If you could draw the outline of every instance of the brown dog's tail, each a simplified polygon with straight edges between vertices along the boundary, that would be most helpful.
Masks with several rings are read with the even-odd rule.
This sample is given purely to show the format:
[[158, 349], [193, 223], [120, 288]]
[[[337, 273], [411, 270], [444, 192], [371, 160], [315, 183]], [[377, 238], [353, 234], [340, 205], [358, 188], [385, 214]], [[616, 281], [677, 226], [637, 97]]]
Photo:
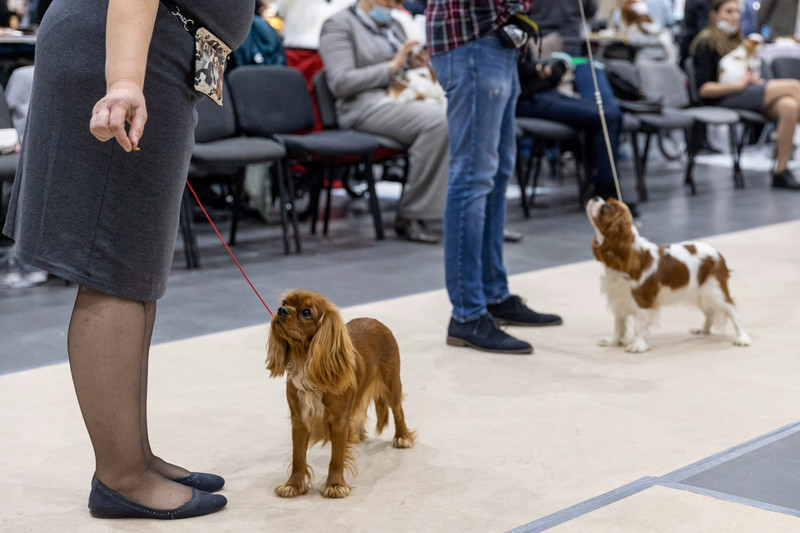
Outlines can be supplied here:
[[376, 434], [380, 434], [384, 428], [388, 425], [389, 413], [388, 403], [387, 402], [383, 395], [380, 395], [375, 398], [375, 406], [377, 419], [376, 430]]

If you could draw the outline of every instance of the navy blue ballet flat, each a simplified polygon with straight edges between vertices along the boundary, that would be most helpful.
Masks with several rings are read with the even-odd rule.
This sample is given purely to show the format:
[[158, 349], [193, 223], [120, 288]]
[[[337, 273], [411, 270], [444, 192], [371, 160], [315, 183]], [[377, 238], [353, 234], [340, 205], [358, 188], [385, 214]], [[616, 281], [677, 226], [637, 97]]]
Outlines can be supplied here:
[[225, 480], [220, 476], [207, 473], [191, 472], [189, 476], [183, 478], [171, 480], [177, 483], [203, 491], [211, 493], [219, 491], [225, 485]]
[[227, 504], [227, 500], [224, 496], [207, 493], [193, 488], [191, 500], [175, 509], [167, 510], [150, 508], [129, 500], [120, 494], [114, 491], [95, 478], [92, 482], [92, 487], [88, 505], [91, 515], [97, 518], [140, 518], [163, 519], [167, 520], [188, 518], [210, 514], [219, 510]]

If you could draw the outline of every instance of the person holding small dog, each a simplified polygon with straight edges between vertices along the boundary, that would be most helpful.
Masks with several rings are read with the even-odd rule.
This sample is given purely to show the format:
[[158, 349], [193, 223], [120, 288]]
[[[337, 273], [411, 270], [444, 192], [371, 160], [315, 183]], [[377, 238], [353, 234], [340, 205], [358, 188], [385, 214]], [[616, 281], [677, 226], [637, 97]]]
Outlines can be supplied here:
[[[93, 517], [177, 519], [210, 514], [227, 505], [226, 497], [214, 493], [223, 487], [224, 479], [217, 475], [192, 472], [155, 456], [149, 444], [147, 417], [148, 360], [158, 298], [163, 296], [173, 256], [181, 203], [194, 142], [195, 104], [206, 94], [216, 94], [213, 86], [193, 88], [196, 50], [209, 41], [196, 42], [190, 28], [212, 32], [219, 43], [235, 49], [247, 36], [254, 11], [253, 0], [222, 2], [210, 0], [179, 0], [171, 8], [158, 0], [54, 0], [39, 28], [36, 46], [36, 67], [25, 138], [4, 233], [16, 241], [19, 259], [78, 285], [67, 337], [67, 349], [74, 388], [94, 452], [95, 466], [88, 506]], [[64, 50], [79, 50], [65, 60]]]
[[426, 16], [428, 44], [435, 73], [445, 90], [447, 98], [447, 118], [450, 129], [450, 173], [444, 222], [445, 281], [452, 308], [446, 343], [495, 353], [524, 354], [533, 352], [531, 344], [507, 334], [498, 327], [498, 323], [526, 326], [547, 326], [561, 324], [561, 318], [552, 314], [537, 313], [528, 307], [520, 296], [510, 294], [502, 253], [507, 183], [515, 168], [516, 146], [514, 121], [516, 104], [520, 89], [517, 71], [518, 46], [524, 46], [525, 39], [518, 39], [530, 26], [524, 15], [530, 8], [530, 1], [429, 0]]
[[707, 105], [717, 105], [734, 109], [745, 109], [762, 113], [769, 117], [777, 120], [776, 132], [777, 136], [776, 167], [772, 179], [772, 187], [800, 191], [800, 182], [787, 167], [793, 147], [793, 138], [796, 126], [800, 120], [800, 81], [793, 79], [771, 79], [765, 83], [758, 73], [748, 70], [737, 83], [722, 83], [718, 81], [719, 64], [723, 56], [734, 50], [743, 41], [738, 0], [712, 0], [709, 11], [709, 26], [697, 35], [690, 48], [690, 54], [694, 59], [694, 64], [698, 94]]
[[399, 0], [359, 0], [351, 6], [326, 20], [322, 28], [319, 51], [325, 68], [329, 87], [335, 97], [340, 126], [392, 138], [408, 146], [408, 178], [398, 205], [395, 229], [399, 236], [409, 241], [436, 244], [440, 238], [429, 230], [429, 223], [442, 220], [446, 195], [448, 171], [448, 126], [444, 107], [419, 100], [401, 102], [387, 97], [387, 88], [408, 69], [428, 66], [429, 55], [419, 42], [407, 39], [400, 22], [393, 17], [393, 10], [403, 3]]

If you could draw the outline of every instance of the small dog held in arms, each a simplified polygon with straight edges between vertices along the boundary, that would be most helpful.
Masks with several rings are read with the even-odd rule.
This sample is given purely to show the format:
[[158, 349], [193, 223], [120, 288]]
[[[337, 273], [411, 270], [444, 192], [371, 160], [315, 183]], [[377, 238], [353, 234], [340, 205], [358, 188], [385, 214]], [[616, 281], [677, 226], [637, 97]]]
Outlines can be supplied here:
[[329, 498], [345, 498], [352, 488], [345, 483], [344, 470], [355, 473], [354, 447], [366, 439], [365, 425], [369, 404], [374, 402], [377, 416], [377, 433], [387, 426], [389, 407], [394, 415], [395, 433], [392, 445], [397, 448], [412, 448], [416, 433], [407, 428], [402, 407], [402, 392], [399, 348], [391, 331], [379, 321], [369, 318], [357, 318], [345, 324], [337, 308], [321, 294], [305, 290], [295, 290], [287, 293], [272, 320], [267, 347], [268, 356], [266, 363], [272, 377], [287, 375], [286, 387], [292, 427], [293, 457], [289, 480], [274, 490], [279, 496], [289, 498], [307, 493], [311, 475], [306, 459], [307, 448], [318, 442], [331, 443], [331, 456], [327, 480], [322, 495]]
[[442, 106], [446, 106], [446, 96], [444, 91], [436, 79], [433, 69], [429, 65], [406, 70], [403, 75], [397, 78], [392, 82], [387, 90], [387, 96], [400, 102], [420, 101]]
[[605, 265], [603, 288], [614, 317], [614, 334], [609, 338], [601, 341], [601, 345], [625, 346], [628, 318], [633, 316], [633, 340], [626, 345], [627, 352], [643, 352], [650, 349], [646, 339], [648, 330], [662, 305], [681, 303], [696, 305], [706, 316], [703, 326], [691, 333], [708, 335], [715, 320], [729, 318], [735, 329], [735, 346], [748, 346], [752, 342], [743, 328], [727, 286], [729, 271], [721, 254], [709, 244], [688, 241], [665, 246], [652, 243], [638, 234], [627, 205], [613, 198], [606, 201], [594, 197], [586, 206], [587, 215], [596, 232], [592, 244], [592, 250], [597, 260]]
[[761, 62], [759, 55], [764, 47], [764, 37], [757, 33], [751, 33], [733, 50], [721, 58], [718, 65], [718, 81], [721, 83], [739, 83], [747, 75], [758, 80], [761, 76]]

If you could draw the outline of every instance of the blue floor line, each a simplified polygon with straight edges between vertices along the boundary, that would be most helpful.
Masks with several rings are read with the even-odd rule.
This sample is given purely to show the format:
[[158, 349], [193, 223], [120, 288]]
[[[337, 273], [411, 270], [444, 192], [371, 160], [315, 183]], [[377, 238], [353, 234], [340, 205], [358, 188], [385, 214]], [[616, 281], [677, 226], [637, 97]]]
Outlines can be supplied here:
[[657, 478], [645, 477], [611, 491], [539, 519], [509, 531], [508, 533], [533, 533], [543, 531], [569, 521], [626, 498], [654, 486], [657, 482]]
[[735, 458], [772, 443], [800, 431], [800, 420], [737, 445], [660, 477], [645, 477], [623, 486], [511, 530], [506, 533], [534, 533], [546, 530], [574, 519], [626, 498], [654, 486], [661, 486], [678, 490], [683, 490], [719, 499], [794, 516], [800, 516], [800, 511], [707, 489], [681, 484], [683, 480]]

